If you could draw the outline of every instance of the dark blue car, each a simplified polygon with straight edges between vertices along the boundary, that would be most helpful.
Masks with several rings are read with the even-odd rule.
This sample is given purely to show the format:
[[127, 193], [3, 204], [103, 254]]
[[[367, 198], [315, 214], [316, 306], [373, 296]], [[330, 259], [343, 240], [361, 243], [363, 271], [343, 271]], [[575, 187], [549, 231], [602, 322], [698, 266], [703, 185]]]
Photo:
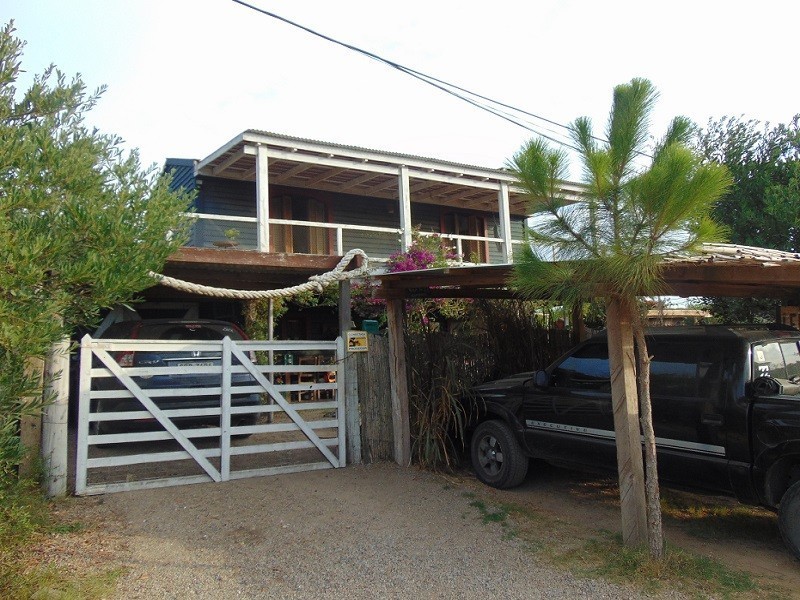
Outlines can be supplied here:
[[[234, 324], [224, 321], [155, 319], [122, 322], [112, 325], [98, 337], [105, 339], [177, 341], [218, 341], [227, 336], [234, 341], [247, 340], [246, 335]], [[154, 351], [124, 351], [111, 354], [121, 367], [192, 367], [221, 366], [221, 350]], [[132, 377], [134, 381], [142, 390], [217, 387], [221, 386], [221, 375], [209, 373], [181, 373]], [[215, 395], [156, 396], [152, 399], [161, 410], [220, 407], [221, 398]], [[153, 419], [109, 422], [93, 422], [92, 434], [109, 433], [113, 431], [147, 430], [162, 427]], [[232, 391], [231, 406], [257, 406], [261, 401], [258, 393], [236, 393], [236, 387], [255, 385], [255, 381], [248, 373], [234, 373], [231, 377]], [[96, 399], [91, 412], [142, 411], [144, 406], [135, 398]], [[179, 426], [219, 426], [219, 415], [200, 417], [177, 417], [172, 420]], [[121, 390], [125, 387], [117, 378], [94, 378], [92, 385], [93, 390]], [[257, 414], [232, 415], [232, 426], [245, 426], [255, 424]], [[238, 362], [233, 356], [232, 364], [237, 366]]]

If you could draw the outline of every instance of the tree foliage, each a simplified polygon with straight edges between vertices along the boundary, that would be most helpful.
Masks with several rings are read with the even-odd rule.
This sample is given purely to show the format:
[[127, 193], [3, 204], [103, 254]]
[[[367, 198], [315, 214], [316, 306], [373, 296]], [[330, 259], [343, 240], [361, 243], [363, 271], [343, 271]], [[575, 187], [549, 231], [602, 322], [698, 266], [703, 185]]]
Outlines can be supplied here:
[[[706, 160], [727, 166], [733, 177], [733, 185], [718, 203], [713, 218], [729, 227], [731, 242], [739, 244], [796, 252], [800, 250], [800, 114], [789, 123], [775, 126], [761, 125], [758, 121], [727, 117], [710, 123], [697, 134], [697, 147]], [[778, 300], [758, 299], [707, 298], [712, 313], [726, 322], [770, 322], [774, 320]]]
[[[528, 233], [533, 245], [525, 246], [514, 268], [513, 283], [521, 293], [532, 299], [549, 298], [574, 306], [600, 297], [634, 327], [622, 345], [638, 346], [638, 389], [647, 466], [647, 493], [648, 533], [651, 555], [660, 556], [663, 551], [655, 450], [649, 395], [649, 358], [641, 320], [636, 313], [637, 298], [661, 294], [663, 287], [663, 256], [675, 252], [692, 252], [705, 242], [723, 240], [726, 231], [710, 217], [716, 201], [726, 192], [731, 182], [725, 166], [705, 162], [687, 146], [693, 128], [689, 120], [676, 116], [663, 138], [648, 148], [650, 115], [658, 93], [646, 79], [633, 79], [630, 83], [616, 86], [604, 140], [595, 138], [591, 120], [583, 116], [571, 125], [573, 140], [582, 160], [585, 195], [575, 204], [562, 193], [562, 182], [568, 171], [568, 157], [563, 149], [551, 149], [545, 141], [534, 139], [525, 144], [508, 165], [522, 188], [527, 192], [535, 219]], [[558, 262], [550, 262], [544, 257], [555, 256]]]
[[79, 75], [70, 80], [52, 65], [35, 77], [28, 90], [17, 90], [24, 43], [14, 36], [13, 22], [0, 30], [0, 264], [6, 265], [0, 271], [0, 444], [0, 474], [7, 472], [17, 458], [15, 428], [21, 414], [39, 412], [43, 403], [29, 400], [39, 392], [35, 379], [25, 375], [25, 364], [33, 357], [43, 357], [52, 343], [71, 332], [75, 326], [88, 324], [96, 319], [101, 308], [130, 300], [135, 293], [154, 284], [147, 272], [161, 269], [167, 257], [185, 241], [188, 223], [184, 215], [191, 199], [187, 194], [170, 192], [168, 178], [158, 177], [155, 166], [142, 171], [137, 153], [124, 154], [119, 137], [103, 134], [86, 126], [83, 118], [98, 100], [104, 89], [89, 94]]
[[[561, 184], [568, 171], [568, 157], [563, 149], [551, 149], [543, 140], [530, 140], [509, 162], [509, 167], [529, 196], [531, 209], [536, 219], [527, 233], [534, 246], [524, 246], [521, 258], [515, 265], [515, 285], [529, 297], [555, 297], [570, 303], [615, 295], [630, 297], [659, 294], [662, 290], [662, 257], [673, 252], [693, 252], [704, 242], [724, 240], [726, 231], [710, 217], [716, 200], [729, 186], [729, 178], [725, 169], [713, 164], [705, 164], [687, 145], [691, 129], [688, 121], [680, 116], [673, 121], [667, 133], [650, 154], [645, 154], [646, 133], [649, 123], [649, 114], [657, 95], [648, 81], [635, 79], [627, 86], [618, 86], [606, 134], [609, 141], [602, 145], [592, 135], [592, 124], [588, 118], [577, 118], [572, 127], [575, 142], [580, 150], [587, 193], [575, 204], [563, 194]], [[637, 163], [652, 155], [648, 168], [637, 168]], [[558, 257], [558, 263], [548, 262], [547, 256]]]

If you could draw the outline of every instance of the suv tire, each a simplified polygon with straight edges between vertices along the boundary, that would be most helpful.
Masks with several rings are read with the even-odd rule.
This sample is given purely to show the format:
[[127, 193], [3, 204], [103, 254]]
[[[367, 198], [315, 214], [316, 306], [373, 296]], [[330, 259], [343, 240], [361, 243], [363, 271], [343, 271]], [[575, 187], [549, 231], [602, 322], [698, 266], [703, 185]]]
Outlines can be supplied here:
[[796, 482], [790, 487], [783, 496], [780, 503], [779, 512], [779, 529], [784, 542], [795, 558], [800, 560], [800, 482]]
[[471, 460], [477, 479], [490, 486], [503, 489], [515, 487], [522, 483], [527, 473], [529, 460], [522, 450], [513, 433], [505, 423], [495, 420], [482, 422], [476, 429], [472, 437], [471, 446]]

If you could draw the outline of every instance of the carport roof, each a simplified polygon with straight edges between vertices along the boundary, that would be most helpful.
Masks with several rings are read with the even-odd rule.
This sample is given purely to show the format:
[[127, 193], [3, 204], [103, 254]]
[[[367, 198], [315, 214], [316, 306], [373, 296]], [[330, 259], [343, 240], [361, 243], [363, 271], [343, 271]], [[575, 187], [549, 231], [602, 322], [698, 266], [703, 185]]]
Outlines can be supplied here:
[[[666, 285], [665, 294], [687, 297], [694, 296], [766, 297], [785, 298], [800, 296], [800, 254], [745, 246], [722, 244], [706, 244], [697, 256], [667, 256], [664, 277]], [[506, 298], [515, 296], [508, 283], [513, 271], [513, 264], [484, 266], [454, 267], [380, 275], [381, 287], [380, 296], [388, 299], [403, 298], [445, 297]]]

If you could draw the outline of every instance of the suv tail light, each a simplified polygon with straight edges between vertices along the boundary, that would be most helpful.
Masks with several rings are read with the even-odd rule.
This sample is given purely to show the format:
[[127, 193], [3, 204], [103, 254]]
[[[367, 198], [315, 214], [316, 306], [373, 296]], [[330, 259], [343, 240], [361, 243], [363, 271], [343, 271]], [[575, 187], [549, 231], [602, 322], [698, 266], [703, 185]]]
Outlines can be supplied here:
[[[114, 357], [120, 367], [134, 367], [134, 357], [135, 353], [132, 351], [121, 351]], [[141, 325], [141, 321], [132, 328], [130, 335], [130, 339], [138, 339]]]

